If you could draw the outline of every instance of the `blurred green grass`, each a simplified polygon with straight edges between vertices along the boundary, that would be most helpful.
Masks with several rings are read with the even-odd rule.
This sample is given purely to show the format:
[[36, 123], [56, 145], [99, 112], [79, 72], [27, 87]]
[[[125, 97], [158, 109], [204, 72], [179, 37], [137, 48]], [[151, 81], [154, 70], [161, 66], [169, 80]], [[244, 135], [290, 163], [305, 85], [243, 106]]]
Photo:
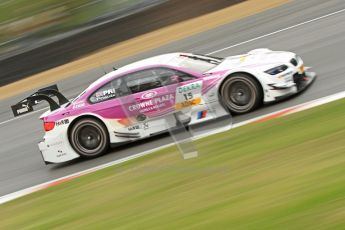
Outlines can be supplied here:
[[[124, 6], [138, 2], [134, 0], [42, 0], [38, 1], [18, 0], [2, 0], [0, 3], [0, 23], [17, 20], [31, 16], [33, 16], [39, 13], [46, 11], [50, 9], [59, 7], [64, 6], [68, 10], [77, 10], [77, 8], [83, 8], [85, 12], [88, 10], [87, 6], [93, 6], [99, 4], [104, 5], [102, 10], [106, 10], [110, 11], [114, 9], [118, 9]], [[111, 9], [105, 7], [107, 7], [113, 8]]]
[[145, 157], [99, 171], [45, 190], [35, 193], [0, 206], [0, 229], [345, 229], [345, 100], [340, 100], [320, 107], [266, 122], [252, 124], [199, 140], [194, 143], [199, 150], [199, 157], [191, 160], [182, 160], [175, 147], [168, 148]]
[[138, 4], [139, 0], [41, 0], [37, 1], [21, 0], [5, 0], [0, 2], [0, 43], [31, 33], [36, 33], [35, 36], [38, 37], [50, 35], [57, 33], [63, 32], [67, 30], [84, 24], [96, 19], [97, 17], [116, 12], [137, 4]]

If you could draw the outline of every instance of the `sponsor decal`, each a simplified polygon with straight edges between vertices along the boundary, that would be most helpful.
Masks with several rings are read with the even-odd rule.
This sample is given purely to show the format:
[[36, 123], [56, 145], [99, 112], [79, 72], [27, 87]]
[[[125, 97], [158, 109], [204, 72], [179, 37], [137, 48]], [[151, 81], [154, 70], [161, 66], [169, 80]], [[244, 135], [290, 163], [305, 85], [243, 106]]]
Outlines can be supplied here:
[[134, 111], [140, 111], [141, 113], [146, 112], [155, 111], [153, 110], [158, 110], [166, 106], [166, 103], [174, 100], [175, 98], [173, 94], [168, 94], [159, 97], [153, 98], [149, 100], [145, 101], [135, 104], [131, 105], [128, 107], [129, 111], [133, 112]]
[[66, 154], [68, 153], [63, 152], [61, 152], [55, 156], [58, 158], [68, 155]]
[[157, 92], [155, 91], [150, 91], [145, 93], [140, 97], [143, 99], [149, 99], [154, 98], [157, 94]]
[[33, 109], [31, 105], [27, 103], [18, 103], [16, 104], [11, 106], [12, 111], [15, 117], [21, 115], [28, 113], [33, 111]]
[[64, 120], [57, 121], [56, 120], [55, 125], [58, 126], [69, 124], [69, 120], [67, 119], [62, 119]]
[[48, 148], [51, 147], [58, 145], [60, 145], [64, 143], [61, 141], [57, 141], [59, 142], [55, 142], [48, 144], [47, 145]]
[[193, 106], [195, 106], [201, 103], [201, 98], [195, 98], [195, 99], [184, 101], [175, 105], [175, 108], [178, 110]]
[[128, 127], [128, 131], [130, 131], [139, 130], [140, 128], [140, 126], [139, 125], [135, 125], [135, 126]]
[[23, 105], [23, 107], [22, 108], [17, 110], [17, 113], [20, 114], [25, 113], [29, 111], [29, 106], [27, 105]]
[[209, 111], [205, 110], [203, 111], [199, 111], [197, 114], [197, 120], [205, 118], [207, 116], [207, 112]]
[[197, 81], [192, 83], [191, 83], [181, 86], [176, 89], [176, 97], [175, 108], [178, 110], [197, 105], [201, 103], [201, 101], [202, 81]]
[[55, 156], [58, 158], [62, 157], [67, 155], [67, 153], [62, 151], [63, 150], [58, 150], [58, 154]]
[[103, 90], [103, 91], [96, 92], [95, 96], [97, 97], [101, 97], [109, 95], [112, 95], [116, 93], [114, 88], [110, 88], [112, 89]]
[[178, 93], [181, 93], [179, 94], [183, 93], [197, 90], [202, 88], [202, 81], [197, 81], [199, 82], [192, 83], [179, 87], [178, 88]]
[[135, 125], [128, 127], [128, 131], [140, 130], [141, 129], [147, 130], [149, 127], [149, 126], [148, 122], [143, 122], [145, 123]]
[[116, 96], [116, 90], [114, 88], [110, 88], [112, 89], [109, 89], [101, 91], [96, 92], [94, 97], [92, 97], [92, 102], [96, 102], [106, 100], [110, 98], [112, 98]]
[[85, 106], [85, 103], [83, 102], [79, 103], [73, 105], [73, 109], [76, 109], [81, 108]]

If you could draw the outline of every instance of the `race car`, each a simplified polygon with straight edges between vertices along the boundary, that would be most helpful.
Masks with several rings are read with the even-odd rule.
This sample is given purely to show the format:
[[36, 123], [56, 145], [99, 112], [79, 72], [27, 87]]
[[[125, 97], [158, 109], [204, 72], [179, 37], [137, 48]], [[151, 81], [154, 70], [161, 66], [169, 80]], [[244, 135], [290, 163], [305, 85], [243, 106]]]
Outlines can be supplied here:
[[256, 49], [242, 55], [226, 57], [226, 58], [187, 53], [173, 53], [156, 56], [136, 62], [114, 70], [100, 78], [93, 83], [76, 98], [69, 100], [62, 95], [55, 86], [42, 89], [21, 101], [12, 107], [15, 117], [33, 110], [33, 106], [43, 101], [49, 102], [50, 110], [41, 115], [44, 125], [45, 134], [43, 140], [38, 145], [45, 163], [59, 163], [69, 161], [78, 157], [91, 158], [98, 157], [107, 152], [108, 148], [128, 143], [155, 135], [169, 130], [180, 124], [188, 126], [207, 121], [231, 114], [242, 114], [253, 110], [262, 104], [282, 99], [302, 91], [308, 87], [316, 78], [316, 74], [305, 67], [301, 58], [296, 53], [281, 51], [272, 51], [268, 49]]

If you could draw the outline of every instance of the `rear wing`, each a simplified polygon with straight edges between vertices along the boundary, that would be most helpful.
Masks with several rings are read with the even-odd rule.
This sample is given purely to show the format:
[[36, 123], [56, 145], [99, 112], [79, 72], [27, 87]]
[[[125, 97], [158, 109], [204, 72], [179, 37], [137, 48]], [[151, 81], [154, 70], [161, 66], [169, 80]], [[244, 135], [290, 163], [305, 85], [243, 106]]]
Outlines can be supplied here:
[[[22, 100], [16, 104], [11, 106], [12, 111], [15, 117], [23, 115], [33, 111], [33, 107], [43, 101], [44, 101], [48, 102], [50, 109], [50, 111], [53, 111], [59, 108], [64, 104], [69, 102], [69, 100], [59, 92], [57, 85], [52, 85], [47, 87], [40, 89], [36, 92], [32, 94], [28, 97]], [[58, 99], [58, 103], [52, 98], [55, 97]]]

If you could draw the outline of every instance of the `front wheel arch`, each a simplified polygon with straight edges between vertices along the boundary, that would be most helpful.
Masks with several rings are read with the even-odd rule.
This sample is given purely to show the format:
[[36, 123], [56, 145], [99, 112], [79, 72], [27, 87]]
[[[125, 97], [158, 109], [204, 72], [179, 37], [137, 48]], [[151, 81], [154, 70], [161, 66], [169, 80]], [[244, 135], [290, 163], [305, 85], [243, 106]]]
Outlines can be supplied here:
[[259, 89], [259, 100], [260, 104], [263, 104], [264, 100], [264, 90], [262, 84], [253, 74], [246, 72], [241, 71], [239, 72], [235, 72], [231, 73], [223, 79], [221, 83], [218, 88], [218, 96], [220, 101], [222, 105], [225, 109], [229, 110], [226, 105], [226, 104], [223, 100], [223, 98], [221, 92], [222, 89], [224, 84], [228, 79], [237, 75], [245, 75], [249, 78], [256, 82], [257, 85]]

